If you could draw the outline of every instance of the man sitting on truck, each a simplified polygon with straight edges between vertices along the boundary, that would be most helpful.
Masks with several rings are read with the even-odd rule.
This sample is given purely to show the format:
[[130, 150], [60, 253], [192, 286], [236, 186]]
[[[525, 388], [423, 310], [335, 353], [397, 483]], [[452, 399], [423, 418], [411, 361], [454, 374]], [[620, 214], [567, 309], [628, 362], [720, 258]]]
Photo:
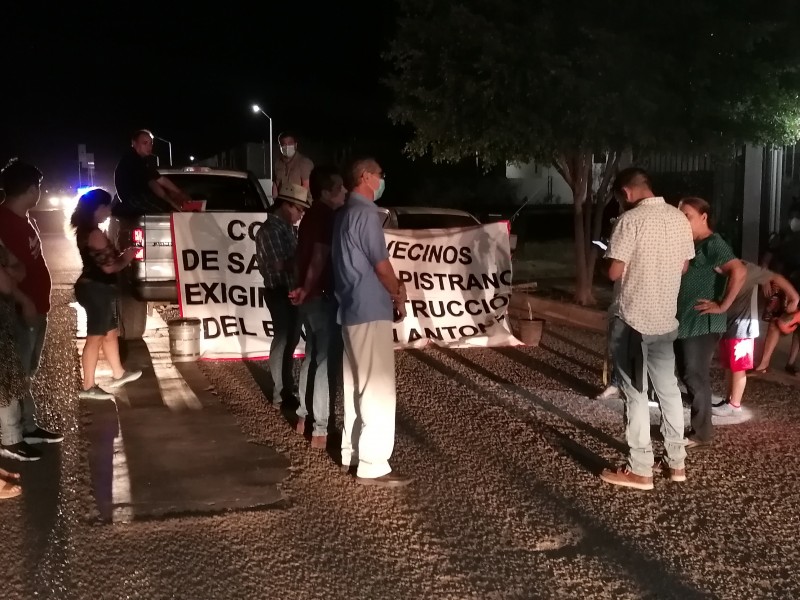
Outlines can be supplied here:
[[120, 160], [115, 170], [114, 179], [117, 194], [121, 202], [121, 210], [128, 215], [182, 211], [181, 204], [192, 199], [166, 177], [159, 173], [153, 159], [153, 134], [147, 130], [137, 130], [131, 138], [131, 147]]

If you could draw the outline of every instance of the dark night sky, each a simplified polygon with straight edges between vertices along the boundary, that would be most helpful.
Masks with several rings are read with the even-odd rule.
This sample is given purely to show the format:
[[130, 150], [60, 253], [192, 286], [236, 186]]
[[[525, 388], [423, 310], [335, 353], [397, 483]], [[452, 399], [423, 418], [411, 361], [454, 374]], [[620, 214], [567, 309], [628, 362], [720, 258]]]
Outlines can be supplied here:
[[386, 69], [381, 57], [393, 32], [393, 4], [386, 0], [348, 0], [337, 2], [222, 2], [212, 10], [202, 9], [200, 3], [164, 2], [158, 4], [123, 2], [98, 4], [99, 9], [78, 3], [5, 3], [2, 28], [3, 82], [0, 91], [0, 162], [17, 155], [40, 165], [50, 183], [74, 183], [78, 143], [86, 143], [95, 156], [99, 174], [111, 172], [132, 131], [143, 126], [172, 141], [176, 164], [185, 163], [190, 153], [202, 157], [246, 141], [259, 141], [267, 135], [267, 119], [254, 117], [249, 108], [256, 101], [274, 117], [276, 131], [287, 128], [310, 137], [334, 139], [384, 131], [395, 136], [386, 116], [390, 95], [379, 83]]

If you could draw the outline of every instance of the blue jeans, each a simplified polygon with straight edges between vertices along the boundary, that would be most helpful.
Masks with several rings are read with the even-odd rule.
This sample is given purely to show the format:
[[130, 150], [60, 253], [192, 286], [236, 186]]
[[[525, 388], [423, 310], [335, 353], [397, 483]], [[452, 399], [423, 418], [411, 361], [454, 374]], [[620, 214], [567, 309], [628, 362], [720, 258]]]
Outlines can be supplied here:
[[308, 415], [308, 389], [311, 388], [312, 398], [312, 409], [314, 420], [312, 436], [326, 436], [328, 432], [328, 424], [331, 398], [335, 396], [341, 373], [342, 347], [341, 329], [336, 320], [338, 305], [333, 297], [320, 297], [308, 301], [300, 306], [300, 315], [306, 334], [306, 349], [300, 375], [299, 388], [300, 404], [297, 410], [297, 416], [304, 420]]
[[14, 326], [15, 342], [20, 361], [26, 378], [26, 383], [20, 397], [11, 399], [10, 403], [5, 407], [0, 408], [0, 437], [3, 445], [11, 445], [21, 442], [23, 438], [23, 432], [31, 432], [37, 428], [36, 415], [36, 408], [31, 389], [31, 379], [35, 376], [40, 363], [47, 327], [47, 315], [37, 315], [36, 321], [33, 326], [25, 322], [21, 316], [17, 316]]
[[625, 395], [625, 433], [629, 451], [627, 466], [636, 475], [651, 477], [654, 458], [650, 434], [650, 412], [648, 402], [648, 386], [650, 382], [659, 398], [661, 409], [661, 432], [664, 439], [665, 461], [669, 467], [682, 469], [685, 465], [684, 415], [682, 401], [675, 372], [676, 363], [674, 349], [674, 343], [677, 337], [677, 330], [667, 334], [654, 336], [640, 334], [620, 319], [622, 327], [613, 347], [613, 356], [622, 380], [622, 389]]
[[269, 310], [273, 324], [273, 337], [270, 348], [269, 367], [274, 385], [272, 403], [279, 406], [283, 400], [290, 400], [293, 396], [294, 389], [293, 374], [293, 356], [301, 335], [301, 328], [297, 306], [292, 305], [288, 297], [289, 290], [285, 288], [266, 289], [266, 303]]
[[678, 372], [686, 385], [688, 393], [692, 400], [691, 419], [692, 435], [701, 442], [710, 442], [713, 437], [712, 408], [711, 367], [714, 353], [718, 347], [720, 335], [715, 333], [677, 340], [676, 349], [678, 361]]

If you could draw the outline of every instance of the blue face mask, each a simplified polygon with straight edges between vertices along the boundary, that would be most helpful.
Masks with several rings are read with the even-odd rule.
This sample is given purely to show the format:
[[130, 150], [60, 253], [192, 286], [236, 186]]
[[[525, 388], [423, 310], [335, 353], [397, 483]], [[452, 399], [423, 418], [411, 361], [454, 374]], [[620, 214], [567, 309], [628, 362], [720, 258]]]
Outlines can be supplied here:
[[376, 201], [380, 199], [383, 194], [385, 190], [385, 180], [381, 177], [379, 181], [379, 186], [377, 190], [375, 191], [374, 196], [374, 200]]

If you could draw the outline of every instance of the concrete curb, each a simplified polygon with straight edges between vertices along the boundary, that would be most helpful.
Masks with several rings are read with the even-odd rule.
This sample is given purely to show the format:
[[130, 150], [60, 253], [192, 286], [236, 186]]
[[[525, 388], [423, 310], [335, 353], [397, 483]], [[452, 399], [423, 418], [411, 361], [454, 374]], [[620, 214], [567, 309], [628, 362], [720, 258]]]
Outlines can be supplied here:
[[511, 320], [527, 318], [531, 315], [536, 318], [561, 324], [583, 328], [603, 333], [607, 330], [607, 312], [542, 298], [522, 292], [513, 292], [508, 313]]

